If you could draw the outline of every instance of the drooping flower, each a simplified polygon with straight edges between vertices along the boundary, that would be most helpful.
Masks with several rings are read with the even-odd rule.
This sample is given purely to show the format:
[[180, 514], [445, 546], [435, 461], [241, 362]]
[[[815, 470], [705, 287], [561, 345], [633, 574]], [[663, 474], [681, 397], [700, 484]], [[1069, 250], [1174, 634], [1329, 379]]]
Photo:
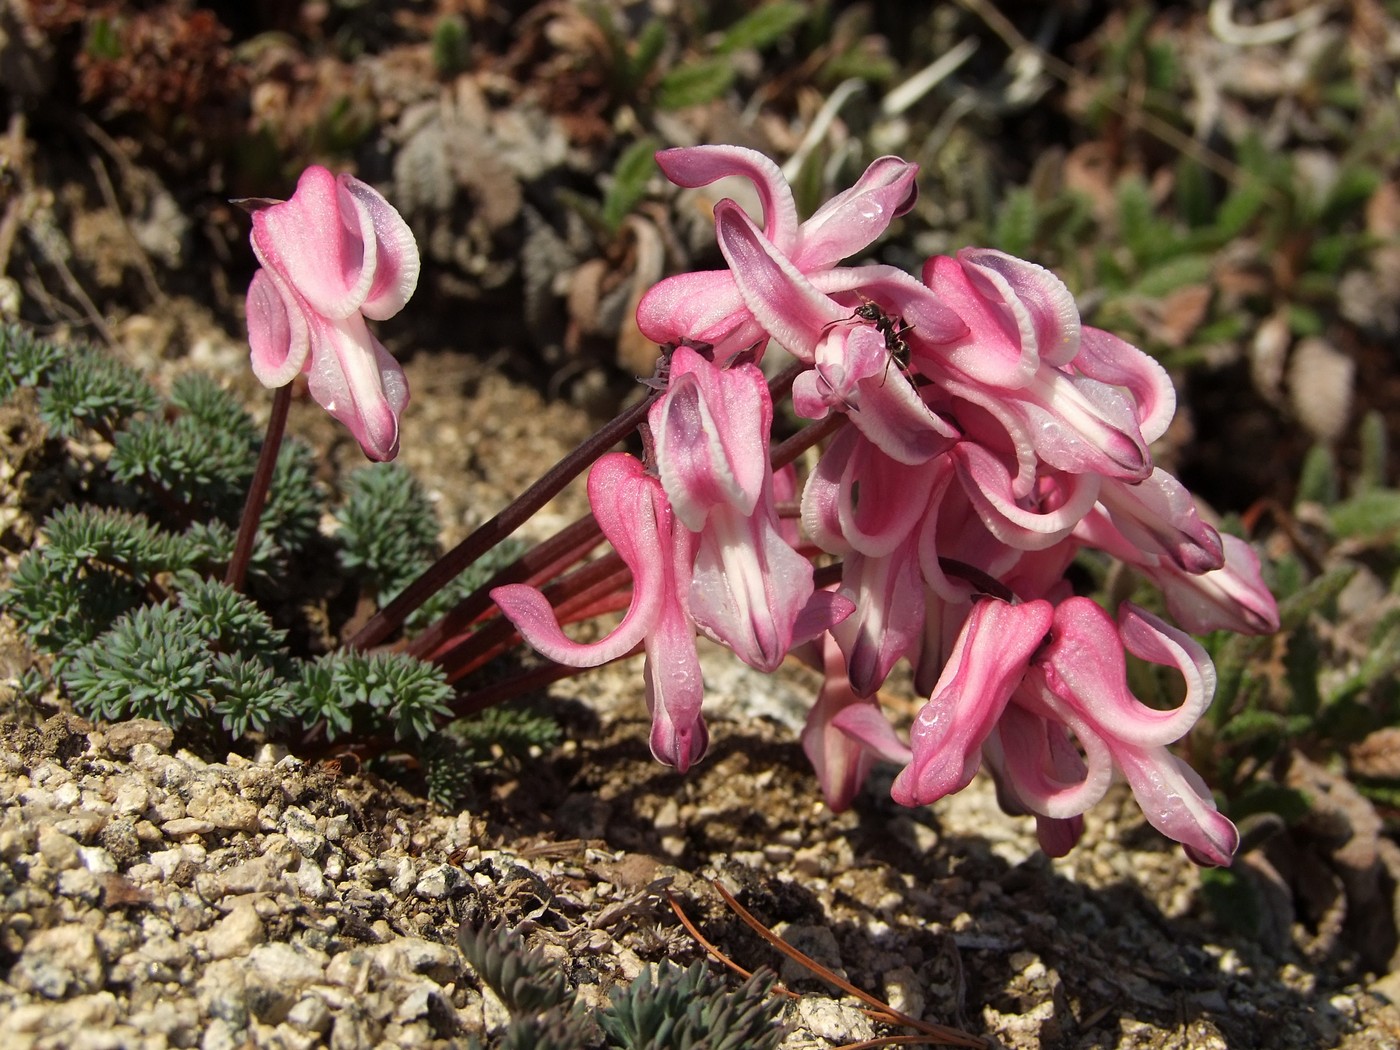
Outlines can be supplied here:
[[[1126, 778], [1150, 824], [1180, 843], [1198, 864], [1227, 865], [1238, 843], [1238, 832], [1216, 807], [1199, 776], [1166, 748], [1190, 730], [1209, 702], [1216, 682], [1213, 667], [1199, 643], [1130, 603], [1123, 606], [1117, 624], [1092, 600], [1073, 596], [1054, 606], [1042, 599], [1017, 605], [986, 599], [975, 605], [950, 655], [943, 674], [911, 730], [912, 759], [893, 784], [892, 796], [903, 805], [923, 805], [965, 787], [986, 756], [1007, 801], [1051, 822], [1072, 821], [1104, 796], [1115, 768]], [[1124, 650], [1146, 661], [1176, 668], [1186, 680], [1185, 696], [1176, 708], [1161, 711], [1141, 703], [1127, 688]], [[1053, 851], [1067, 848], [1077, 836], [1076, 826], [1047, 823], [1039, 829]]]
[[696, 536], [697, 549], [690, 583], [689, 610], [696, 625], [708, 636], [732, 649], [743, 660], [763, 672], [775, 669], [793, 644], [829, 628], [849, 610], [849, 604], [825, 592], [814, 593], [812, 565], [786, 542], [778, 526], [768, 449], [772, 422], [772, 400], [760, 369], [748, 363], [722, 369], [684, 345], [672, 354], [668, 391], [649, 411], [659, 477], [679, 522]]
[[400, 417], [409, 397], [402, 369], [367, 327], [365, 318], [384, 319], [395, 315], [413, 294], [421, 266], [414, 236], [397, 211], [373, 188], [347, 174], [336, 176], [322, 166], [311, 166], [303, 172], [293, 197], [286, 201], [245, 201], [253, 209], [251, 243], [262, 268], [255, 273], [247, 294], [247, 317], [253, 372], [265, 386], [278, 388], [305, 371], [312, 398], [349, 428], [369, 458], [384, 461], [397, 455]]
[[492, 589], [491, 597], [534, 649], [549, 658], [572, 667], [594, 667], [626, 655], [641, 644], [646, 652], [644, 674], [653, 721], [651, 745], [655, 758], [684, 772], [704, 754], [709, 739], [701, 714], [703, 683], [695, 642], [695, 629], [688, 606], [694, 537], [676, 522], [670, 504], [657, 479], [647, 474], [639, 460], [619, 452], [601, 457], [588, 475], [589, 502], [600, 528], [633, 574], [632, 602], [618, 627], [595, 643], [577, 643], [564, 634], [546, 597], [534, 587], [516, 584]]

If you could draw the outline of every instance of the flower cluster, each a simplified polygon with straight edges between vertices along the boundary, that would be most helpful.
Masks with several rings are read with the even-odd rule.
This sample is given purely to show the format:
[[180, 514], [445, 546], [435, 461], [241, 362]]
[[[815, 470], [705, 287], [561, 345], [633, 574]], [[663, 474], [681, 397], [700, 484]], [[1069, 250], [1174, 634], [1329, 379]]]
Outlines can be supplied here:
[[[715, 206], [716, 236], [729, 268], [669, 277], [642, 299], [637, 318], [646, 336], [672, 349], [663, 393], [649, 410], [646, 460], [615, 452], [596, 462], [589, 479], [589, 499], [600, 527], [632, 573], [631, 605], [615, 631], [591, 645], [570, 641], [541, 592], [524, 584], [499, 587], [491, 595], [532, 646], [560, 663], [587, 667], [643, 650], [654, 754], [683, 771], [706, 750], [696, 636], [720, 641], [753, 667], [770, 672], [791, 652], [807, 652], [827, 673], [802, 739], [831, 805], [847, 806], [877, 756], [903, 763], [892, 792], [897, 802], [919, 806], [963, 788], [985, 763], [1006, 810], [1035, 815], [1043, 849], [1060, 856], [1078, 841], [1084, 811], [1102, 797], [1116, 770], [1128, 781], [1150, 822], [1202, 864], [1228, 864], [1238, 838], [1197, 775], [1167, 749], [1195, 723], [1213, 694], [1214, 671], [1203, 649], [1184, 631], [1272, 632], [1279, 618], [1252, 551], [1203, 521], [1188, 490], [1152, 462], [1148, 446], [1164, 433], [1176, 406], [1170, 379], [1153, 359], [1107, 332], [1083, 325], [1067, 287], [1041, 267], [992, 250], [972, 249], [927, 261], [919, 278], [884, 265], [842, 266], [913, 204], [915, 167], [892, 156], [875, 161], [857, 183], [802, 222], [777, 165], [749, 149], [704, 146], [663, 151], [657, 159], [671, 181], [693, 188], [732, 175], [752, 180], [763, 207], [760, 223], [730, 199]], [[803, 418], [845, 417], [800, 492], [802, 538], [778, 507], [797, 499], [795, 476], [770, 464], [773, 401], [759, 363], [772, 342], [805, 366], [791, 388], [793, 408]], [[1114, 616], [1072, 591], [1065, 570], [1086, 546], [1124, 560], [1159, 585], [1176, 627], [1129, 603]], [[881, 712], [876, 692], [900, 659], [911, 661], [924, 703], [905, 744]], [[1181, 672], [1185, 699], [1171, 711], [1146, 706], [1127, 687], [1125, 653]], [[816, 549], [840, 559], [840, 584], [821, 588], [811, 565]]]
[[253, 372], [266, 387], [282, 387], [305, 371], [312, 398], [349, 428], [369, 459], [392, 460], [398, 451], [400, 416], [409, 398], [402, 369], [368, 329], [364, 318], [385, 319], [400, 311], [416, 288], [420, 264], [415, 238], [397, 211], [374, 189], [349, 175], [336, 176], [323, 167], [313, 166], [303, 172], [293, 197], [285, 202], [256, 199], [238, 201], [252, 210], [251, 246], [262, 267], [255, 273], [247, 294], [247, 315]]

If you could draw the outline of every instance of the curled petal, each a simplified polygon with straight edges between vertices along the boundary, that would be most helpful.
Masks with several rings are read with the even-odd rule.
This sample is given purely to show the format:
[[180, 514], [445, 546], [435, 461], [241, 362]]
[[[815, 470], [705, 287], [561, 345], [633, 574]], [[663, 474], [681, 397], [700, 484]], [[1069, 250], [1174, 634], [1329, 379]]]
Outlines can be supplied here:
[[1190, 492], [1166, 471], [1154, 467], [1152, 475], [1145, 481], [1129, 484], [1112, 479], [1104, 481], [1098, 498], [1125, 539], [1136, 545], [1145, 553], [1167, 558], [1186, 573], [1199, 574], [1221, 568], [1224, 563], [1224, 552], [1219, 532], [1201, 520]]
[[765, 340], [767, 336], [749, 311], [729, 270], [689, 272], [666, 278], [647, 291], [638, 304], [636, 318], [640, 331], [650, 340], [659, 344], [704, 344], [714, 348], [714, 359], [721, 363], [737, 352]]
[[918, 643], [923, 625], [923, 585], [914, 551], [916, 538], [912, 533], [902, 545], [884, 557], [870, 557], [857, 553], [848, 554], [844, 560], [841, 593], [855, 603], [855, 612], [832, 631], [846, 655], [850, 680], [858, 695], [869, 696], [881, 686], [896, 662]]
[[688, 347], [678, 347], [672, 357], [668, 392], [650, 410], [649, 419], [656, 445], [656, 458], [662, 483], [680, 521], [694, 532], [703, 528], [707, 515], [716, 507], [733, 507], [743, 514], [752, 513], [771, 474], [768, 457], [768, 438], [772, 417], [771, 399], [761, 371], [751, 363], [722, 370]]
[[[1050, 691], [1077, 711], [1102, 737], [1138, 746], [1161, 746], [1181, 738], [1195, 723], [1213, 696], [1216, 676], [1208, 658], [1198, 644], [1135, 606], [1124, 607], [1122, 632], [1103, 609], [1086, 597], [1071, 597], [1056, 607], [1052, 637], [1037, 659]], [[1128, 688], [1124, 644], [1135, 654], [1156, 663], [1176, 666], [1187, 680], [1187, 693], [1179, 707], [1162, 711], [1141, 703]]]
[[393, 316], [401, 310], [414, 293], [420, 273], [420, 257], [412, 231], [396, 209], [376, 190], [359, 180], [347, 175], [340, 175], [339, 180], [342, 191], [352, 199], [360, 219], [361, 231], [365, 229], [367, 219], [376, 247], [373, 280], [359, 309], [366, 317], [383, 320]]
[[1219, 629], [1258, 635], [1275, 633], [1279, 628], [1280, 622], [1277, 602], [1263, 580], [1259, 558], [1247, 542], [1237, 537], [1226, 535], [1222, 537], [1224, 555], [1224, 567], [1199, 575], [1188, 574], [1167, 563], [1142, 570], [1162, 588], [1167, 608], [1171, 616], [1193, 633], [1204, 633]]
[[371, 216], [344, 187], [343, 182], [324, 167], [313, 165], [302, 173], [292, 199], [253, 212], [251, 242], [261, 264], [277, 272], [319, 314], [338, 319], [359, 311], [375, 282], [378, 245]]
[[646, 637], [644, 674], [648, 707], [652, 714], [651, 749], [657, 760], [683, 773], [703, 756], [708, 746], [708, 733], [702, 717], [703, 679], [696, 646], [695, 631], [688, 608], [688, 575], [693, 556], [693, 537], [685, 529], [672, 529], [672, 550], [664, 565], [663, 598], [656, 623]]
[[254, 274], [247, 293], [246, 310], [252, 369], [257, 379], [268, 388], [284, 386], [303, 370], [310, 351], [310, 336], [306, 317], [295, 297], [272, 271], [260, 268]]
[[976, 603], [929, 701], [921, 709], [910, 732], [914, 759], [897, 777], [890, 792], [895, 801], [908, 806], [926, 804], [968, 785], [981, 762], [981, 749], [1029, 667], [1030, 659], [1042, 642], [1053, 618], [1053, 607], [1043, 600], [1014, 605], [990, 598]]
[[1073, 821], [1102, 799], [1112, 781], [1113, 769], [1110, 752], [1101, 739], [1088, 734], [1084, 739], [1084, 756], [1076, 747], [1065, 725], [1033, 700], [1034, 686], [1028, 683], [1028, 687], [1016, 693], [1018, 700], [1007, 707], [985, 749], [990, 763], [999, 775], [999, 782], [1026, 810], [1052, 821]]
[[1022, 346], [1031, 346], [1041, 362], [1055, 366], [1065, 365], [1075, 357], [1080, 345], [1080, 317], [1074, 298], [1062, 281], [1044, 267], [992, 249], [964, 248], [957, 253], [957, 259], [967, 273], [972, 285], [990, 301], [999, 304], [1019, 337]]
[[865, 248], [886, 230], [892, 220], [912, 208], [917, 197], [916, 175], [918, 166], [893, 156], [884, 156], [872, 162], [855, 185], [827, 201], [801, 226], [800, 244], [793, 259], [802, 270], [825, 269]]
[[757, 229], [748, 215], [732, 201], [720, 201], [715, 210], [718, 241], [746, 305], [765, 330], [796, 358], [810, 364], [815, 360], [817, 346], [832, 325], [849, 320], [850, 314], [833, 300], [816, 289], [797, 266]]
[[799, 224], [796, 207], [791, 191], [778, 165], [765, 155], [755, 150], [731, 145], [702, 145], [664, 150], [656, 154], [657, 163], [673, 183], [690, 188], [696, 188], [730, 176], [745, 177], [752, 181], [759, 194], [764, 218], [763, 235], [787, 255], [797, 248]]
[[640, 462], [624, 453], [613, 453], [600, 458], [589, 475], [589, 501], [600, 528], [633, 573], [632, 601], [626, 615], [612, 633], [594, 644], [577, 643], [565, 636], [545, 596], [535, 588], [523, 585], [508, 585], [492, 589], [491, 597], [532, 647], [550, 659], [569, 666], [594, 667], [623, 656], [636, 647], [654, 627], [661, 614], [668, 580], [664, 550], [669, 552], [671, 523], [668, 506], [657, 482], [646, 475]]
[[[1149, 824], [1163, 834], [1181, 843], [1193, 861], [1203, 865], [1228, 865], [1240, 841], [1235, 826], [1218, 811], [1203, 781], [1190, 767], [1169, 752], [1166, 747], [1135, 744], [1118, 737], [1097, 722], [1095, 715], [1084, 705], [1066, 701], [1059, 691], [1049, 686], [1048, 676], [1036, 688], [1024, 690], [1022, 696], [1034, 691], [1038, 699], [1031, 703], [1070, 728], [1081, 743], [1091, 772], [1102, 764], [1105, 751], [1127, 780]], [[1028, 685], [1035, 683], [1036, 674], [1031, 674]]]
[[997, 299], [989, 297], [985, 289], [974, 284], [972, 274], [957, 259], [941, 256], [929, 259], [923, 269], [923, 281], [945, 306], [957, 314], [965, 327], [965, 333], [936, 347], [937, 355], [942, 362], [974, 382], [1003, 389], [1018, 388], [1028, 382], [1040, 365], [1040, 355], [1034, 339], [1025, 340], [1016, 319]]
[[1126, 390], [1133, 400], [1144, 440], [1150, 444], [1162, 436], [1170, 423], [1176, 407], [1176, 393], [1170, 377], [1160, 363], [1147, 354], [1116, 336], [1096, 328], [1085, 326], [1081, 331], [1079, 351], [1070, 366], [1089, 378]]
[[987, 529], [1002, 543], [1028, 550], [1044, 549], [1062, 541], [1094, 504], [1100, 487], [1100, 478], [1094, 474], [1058, 476], [1061, 487], [1060, 500], [1045, 509], [1029, 509], [1020, 505], [1013, 492], [1011, 475], [997, 456], [976, 444], [964, 441], [956, 445], [950, 454], [964, 492], [981, 517]]
[[833, 722], [838, 716], [856, 710], [871, 713], [883, 723], [884, 719], [875, 701], [862, 699], [853, 692], [846, 676], [844, 658], [835, 642], [828, 635], [823, 644], [824, 681], [815, 703], [809, 712], [801, 736], [802, 747], [813, 767], [828, 805], [833, 811], [840, 812], [848, 808], [864, 782], [876, 756], [859, 738], [840, 729]]
[[1121, 746], [1114, 749], [1114, 758], [1129, 784], [1149, 824], [1168, 837], [1182, 844], [1191, 860], [1202, 866], [1229, 866], [1239, 843], [1239, 834], [1234, 824], [1219, 811], [1203, 779], [1184, 762], [1163, 748], [1144, 748]]
[[901, 368], [889, 366], [888, 362], [880, 376], [862, 379], [857, 382], [858, 402], [856, 410], [851, 413], [851, 420], [869, 440], [893, 460], [908, 466], [919, 466], [948, 450], [961, 435], [958, 430], [928, 407]]
[[792, 645], [797, 623], [814, 594], [812, 564], [782, 541], [770, 499], [749, 517], [730, 507], [715, 507], [700, 537], [690, 590], [690, 610], [696, 626], [711, 638], [731, 648], [739, 658], [765, 673], [776, 669]]
[[308, 371], [308, 389], [315, 401], [350, 430], [367, 457], [380, 462], [395, 458], [399, 442], [399, 419], [408, 400], [408, 388], [401, 366], [369, 331], [361, 314], [353, 313], [347, 317], [333, 320], [314, 315], [309, 318], [311, 349]]
[[834, 554], [853, 550], [872, 557], [886, 556], [903, 542], [924, 516], [937, 470], [912, 470], [890, 458], [852, 427], [840, 430], [823, 454], [807, 483], [803, 498], [803, 523], [819, 546]]

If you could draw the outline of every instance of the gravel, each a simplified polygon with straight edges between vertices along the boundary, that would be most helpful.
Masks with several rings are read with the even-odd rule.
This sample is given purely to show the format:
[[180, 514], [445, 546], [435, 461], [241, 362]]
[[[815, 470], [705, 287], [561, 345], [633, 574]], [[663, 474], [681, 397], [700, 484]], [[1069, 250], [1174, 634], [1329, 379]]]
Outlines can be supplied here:
[[[668, 886], [707, 933], [747, 966], [782, 962], [722, 908], [704, 880], [717, 874], [787, 941], [908, 1013], [982, 1032], [1003, 1047], [1393, 1047], [1400, 1014], [1380, 998], [1394, 982], [1370, 990], [1344, 959], [1308, 960], [1289, 948], [1280, 958], [1212, 929], [1202, 912], [1193, 868], [1143, 829], [1126, 798], [1092, 821], [1086, 843], [1066, 861], [1049, 863], [1035, 852], [1029, 829], [994, 812], [994, 798], [981, 784], [935, 815], [904, 812], [868, 794], [853, 813], [833, 815], [817, 802], [786, 729], [717, 719], [715, 752], [695, 777], [679, 778], [647, 761], [640, 712], [623, 709], [591, 739], [566, 746], [553, 772], [501, 783], [471, 811], [449, 814], [370, 774], [338, 775], [272, 748], [215, 762], [178, 747], [169, 729], [146, 721], [98, 728], [61, 714], [39, 726], [7, 725], [0, 742], [0, 1020], [13, 1050], [36, 1048], [453, 1047], [505, 1020], [454, 945], [459, 922], [501, 916], [562, 963], [584, 999], [596, 1003], [661, 957], [688, 964], [700, 951], [676, 925], [660, 889]], [[789, 962], [782, 977], [805, 997], [787, 1008], [790, 1050], [873, 1038], [881, 1027]]]

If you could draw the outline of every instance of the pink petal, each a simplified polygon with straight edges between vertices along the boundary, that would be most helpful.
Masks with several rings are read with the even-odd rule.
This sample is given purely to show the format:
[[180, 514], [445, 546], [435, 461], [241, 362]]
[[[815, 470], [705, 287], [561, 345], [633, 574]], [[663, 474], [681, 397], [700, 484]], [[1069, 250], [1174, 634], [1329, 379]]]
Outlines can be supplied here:
[[987, 529], [1001, 542], [1027, 550], [1045, 549], [1063, 540], [1094, 504], [1100, 485], [1099, 477], [1093, 474], [1057, 476], [1062, 488], [1062, 499], [1053, 507], [1042, 510], [1023, 507], [1012, 490], [1010, 473], [996, 456], [976, 444], [964, 441], [956, 445], [950, 454], [964, 492], [981, 517]]
[[856, 410], [851, 413], [851, 420], [871, 442], [894, 460], [907, 466], [919, 466], [948, 450], [960, 436], [958, 430], [928, 407], [903, 371], [897, 365], [887, 368], [881, 376], [859, 380]]
[[650, 409], [649, 416], [660, 479], [678, 519], [692, 531], [700, 531], [713, 508], [731, 507], [746, 515], [753, 512], [771, 475], [768, 454], [768, 441], [772, 418], [771, 398], [761, 370], [749, 363], [722, 370], [688, 347], [677, 347], [671, 359], [668, 392]]
[[731, 201], [721, 201], [715, 210], [718, 241], [746, 305], [765, 330], [795, 357], [810, 364], [814, 359], [818, 342], [825, 336], [830, 326], [849, 319], [850, 314], [813, 286], [793, 262], [779, 251], [755, 226], [745, 212]]
[[661, 345], [704, 344], [715, 348], [714, 360], [723, 363], [734, 353], [767, 339], [767, 335], [753, 318], [729, 269], [687, 273], [666, 278], [652, 287], [640, 300], [636, 315], [639, 328], [648, 339]]
[[828, 200], [801, 226], [800, 245], [794, 255], [794, 261], [801, 270], [825, 269], [865, 248], [887, 229], [892, 220], [912, 208], [917, 197], [916, 175], [917, 166], [892, 155], [873, 161], [854, 186]]
[[1003, 389], [1017, 388], [1029, 381], [1041, 363], [1035, 342], [1025, 343], [1012, 317], [973, 283], [968, 270], [952, 257], [940, 256], [929, 259], [924, 266], [923, 281], [946, 307], [958, 315], [966, 329], [964, 334], [937, 347], [939, 358], [974, 382]]
[[848, 554], [843, 561], [841, 593], [855, 603], [855, 611], [832, 631], [846, 655], [850, 680], [857, 695], [870, 696], [881, 686], [895, 664], [919, 642], [923, 625], [923, 584], [914, 552], [916, 537], [911, 534], [902, 545], [884, 557], [871, 557], [856, 553]]
[[663, 600], [655, 626], [646, 636], [646, 659], [644, 669], [648, 706], [653, 718], [650, 744], [654, 757], [683, 773], [703, 756], [708, 746], [708, 733], [702, 717], [703, 680], [696, 647], [695, 630], [688, 608], [689, 567], [693, 558], [693, 537], [685, 530], [677, 527], [673, 532], [673, 547], [664, 569]]
[[1226, 534], [1222, 539], [1225, 561], [1224, 567], [1201, 575], [1189, 575], [1168, 564], [1141, 570], [1162, 588], [1169, 614], [1189, 630], [1199, 634], [1221, 629], [1247, 634], [1271, 634], [1279, 629], [1280, 622], [1277, 602], [1263, 580], [1259, 558], [1247, 542]]
[[341, 189], [353, 202], [359, 216], [362, 233], [368, 227], [376, 244], [375, 264], [372, 282], [359, 309], [365, 316], [376, 319], [386, 319], [398, 313], [414, 293], [420, 273], [420, 257], [413, 233], [398, 211], [376, 190], [354, 177], [343, 174], [339, 178]]
[[[1107, 746], [1098, 738], [1087, 733], [1084, 739], [1086, 763], [1062, 721], [1031, 699], [1036, 687], [1029, 684], [1005, 710], [984, 751], [1014, 797], [1030, 812], [1052, 821], [1073, 821], [1103, 798], [1112, 781], [1113, 766]], [[1033, 671], [1029, 682], [1036, 681]]]
[[1147, 480], [1132, 484], [1106, 479], [1100, 490], [1099, 499], [1122, 536], [1145, 553], [1169, 559], [1186, 573], [1199, 574], [1221, 568], [1224, 563], [1224, 551], [1219, 533], [1201, 520], [1190, 492], [1166, 471], [1156, 468]]
[[333, 174], [324, 167], [314, 165], [303, 171], [292, 199], [253, 212], [251, 241], [261, 263], [274, 271], [303, 297], [314, 311], [330, 318], [343, 318], [359, 310], [375, 281], [377, 243], [368, 214], [358, 207]]
[[816, 701], [810, 710], [801, 737], [802, 747], [814, 769], [828, 806], [834, 811], [841, 812], [848, 808], [864, 782], [873, 763], [874, 755], [862, 745], [861, 741], [835, 727], [832, 720], [845, 712], [858, 709], [872, 712], [882, 721], [876, 702], [863, 700], [852, 692], [845, 674], [844, 660], [836, 644], [828, 636], [823, 645], [825, 677]]
[[761, 671], [770, 672], [780, 664], [793, 643], [795, 624], [814, 593], [812, 564], [786, 544], [778, 532], [770, 498], [750, 517], [729, 506], [715, 506], [700, 536], [690, 591], [690, 610], [696, 625], [709, 637], [729, 647], [742, 660]]
[[668, 559], [671, 554], [671, 523], [665, 500], [655, 479], [646, 475], [640, 462], [627, 454], [613, 453], [601, 457], [591, 470], [588, 485], [590, 505], [602, 531], [634, 574], [630, 608], [614, 631], [596, 643], [576, 643], [564, 634], [545, 596], [535, 588], [523, 585], [507, 585], [491, 590], [491, 597], [534, 649], [554, 661], [576, 667], [598, 666], [629, 653], [655, 628], [667, 597]]
[[765, 155], [755, 150], [731, 145], [704, 145], [663, 150], [656, 154], [657, 163], [672, 183], [694, 189], [732, 175], [750, 179], [759, 193], [764, 219], [764, 236], [787, 255], [797, 247], [799, 226], [796, 206], [787, 182], [777, 164]]
[[1239, 834], [1234, 824], [1219, 812], [1203, 779], [1183, 761], [1161, 748], [1115, 747], [1114, 758], [1130, 786], [1149, 824], [1166, 836], [1182, 844], [1191, 860], [1202, 866], [1229, 866], [1239, 843]]
[[1170, 377], [1162, 366], [1147, 354], [1116, 336], [1086, 325], [1082, 328], [1079, 351], [1072, 363], [1072, 368], [1088, 377], [1126, 390], [1135, 404], [1143, 438], [1149, 444], [1161, 437], [1170, 423], [1176, 406], [1176, 393]]
[[924, 805], [968, 785], [981, 762], [981, 748], [1026, 672], [1032, 655], [1042, 642], [1054, 616], [1051, 604], [1040, 600], [1017, 605], [986, 598], [975, 605], [931, 697], [918, 714], [910, 734], [914, 759], [897, 777], [890, 792], [895, 801], [905, 806]]
[[[1165, 745], [1179, 739], [1194, 725], [1214, 694], [1215, 674], [1203, 650], [1192, 640], [1136, 607], [1125, 608], [1123, 633], [1103, 609], [1086, 597], [1070, 597], [1056, 608], [1051, 639], [1037, 658], [1049, 689], [1084, 718], [1111, 743], [1119, 741], [1145, 747]], [[1129, 690], [1123, 648], [1126, 641], [1135, 655], [1157, 663], [1177, 666], [1187, 679], [1187, 693], [1179, 707], [1163, 710], [1143, 705]]]
[[1038, 265], [992, 249], [963, 248], [956, 255], [972, 283], [990, 302], [998, 303], [1019, 336], [1020, 345], [1033, 347], [1041, 363], [1062, 367], [1074, 358], [1080, 346], [1080, 317], [1074, 298], [1062, 281], [1048, 270]]
[[295, 297], [272, 271], [259, 267], [251, 280], [246, 299], [246, 312], [253, 373], [263, 385], [270, 388], [284, 386], [303, 370], [310, 350], [310, 338], [306, 317]]
[[307, 368], [309, 393], [330, 414], [349, 428], [368, 458], [378, 461], [392, 460], [398, 452], [400, 416], [408, 400], [408, 388], [401, 366], [368, 330], [361, 315], [354, 313], [342, 319], [334, 320], [312, 315], [309, 327], [311, 350]]

